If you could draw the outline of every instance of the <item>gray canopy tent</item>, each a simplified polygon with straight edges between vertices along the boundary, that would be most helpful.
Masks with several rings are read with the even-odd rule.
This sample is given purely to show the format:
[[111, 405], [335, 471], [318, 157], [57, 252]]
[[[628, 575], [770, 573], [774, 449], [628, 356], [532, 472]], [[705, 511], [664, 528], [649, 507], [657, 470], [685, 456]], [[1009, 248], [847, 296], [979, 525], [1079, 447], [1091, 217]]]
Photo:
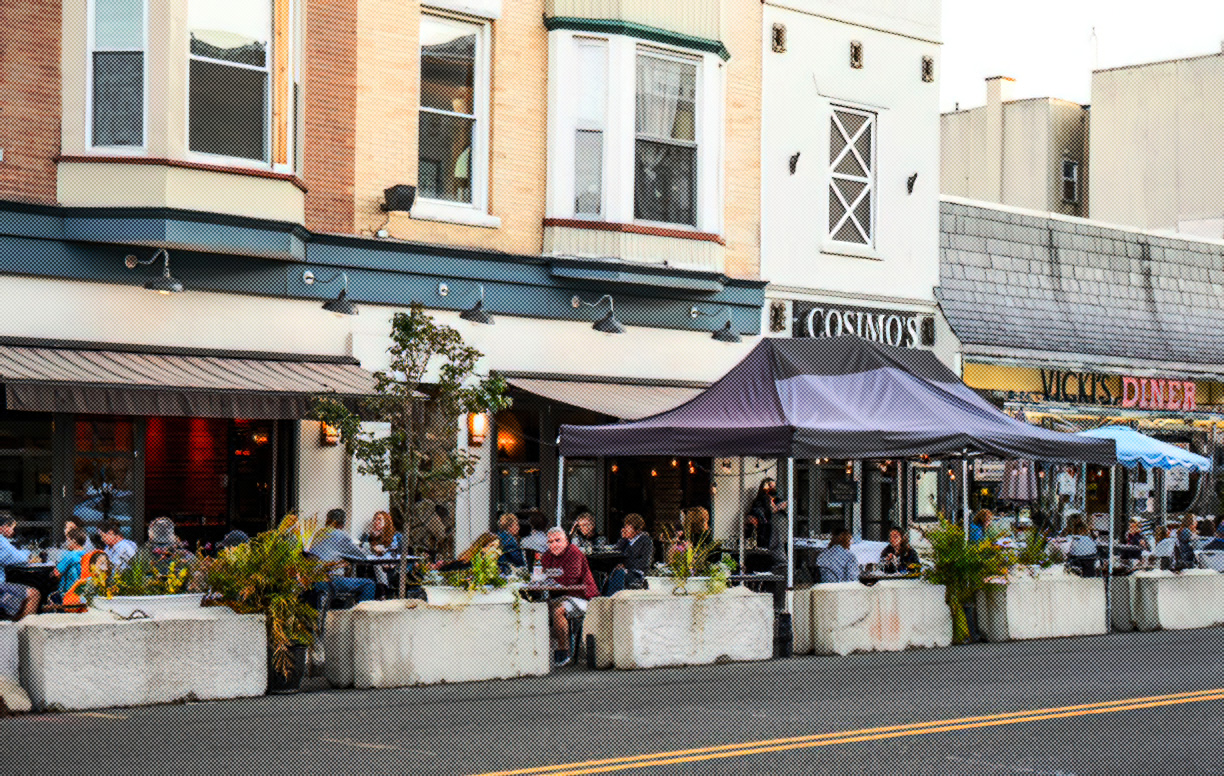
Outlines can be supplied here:
[[[562, 425], [559, 438], [558, 522], [561, 518], [565, 458], [646, 455], [705, 457], [750, 456], [787, 458], [788, 482], [794, 483], [794, 459], [837, 458], [850, 460], [953, 456], [975, 452], [1005, 458], [1074, 460], [1106, 465], [1117, 463], [1114, 440], [1086, 438], [1036, 427], [1005, 415], [967, 386], [930, 351], [902, 349], [850, 336], [829, 338], [763, 338], [738, 365], [696, 397], [666, 412], [631, 422], [592, 426]], [[788, 587], [793, 586], [794, 499], [788, 500]]]

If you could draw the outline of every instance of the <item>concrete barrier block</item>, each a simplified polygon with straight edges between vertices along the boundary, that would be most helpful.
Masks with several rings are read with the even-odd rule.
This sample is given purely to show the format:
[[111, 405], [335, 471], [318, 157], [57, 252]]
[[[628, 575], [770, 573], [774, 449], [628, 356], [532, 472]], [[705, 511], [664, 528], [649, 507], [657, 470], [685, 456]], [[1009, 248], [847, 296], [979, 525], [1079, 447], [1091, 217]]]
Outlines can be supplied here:
[[773, 648], [773, 608], [771, 595], [753, 593], [744, 588], [734, 588], [718, 594], [679, 596], [657, 591], [625, 591], [613, 597], [613, 655], [615, 667], [623, 669], [770, 659]]
[[1192, 569], [1177, 574], [1159, 571], [1132, 574], [1134, 589], [1134, 617], [1137, 629], [1147, 631], [1159, 629], [1176, 630], [1208, 627], [1224, 623], [1224, 574], [1207, 569]]
[[16, 683], [19, 679], [19, 635], [21, 627], [19, 622], [0, 622], [0, 678], [5, 677], [11, 678]]
[[846, 654], [870, 651], [899, 651], [911, 648], [945, 646], [951, 643], [952, 633], [951, 615], [944, 599], [944, 587], [917, 580], [888, 580], [868, 587], [856, 582], [820, 584], [811, 589], [811, 619], [813, 651], [817, 654]]
[[1110, 617], [1113, 630], [1119, 632], [1129, 632], [1136, 629], [1134, 608], [1136, 584], [1135, 574], [1122, 577], [1115, 577], [1110, 580]]
[[613, 598], [601, 596], [590, 600], [584, 622], [584, 634], [593, 636], [595, 640], [595, 666], [599, 669], [608, 669], [614, 664], [613, 643]]
[[792, 650], [794, 655], [803, 655], [813, 653], [812, 597], [812, 587], [793, 590], [791, 594], [792, 632], [793, 630]]
[[415, 601], [368, 601], [348, 610], [329, 613], [325, 643], [326, 662], [325, 675], [333, 686], [366, 688], [411, 686], [546, 674], [550, 670], [548, 605], [523, 601], [513, 604], [475, 604], [459, 607], [430, 607]]
[[263, 695], [267, 684], [267, 645], [264, 615], [240, 615], [223, 606], [197, 609], [153, 620], [119, 620], [107, 613], [51, 614], [30, 616], [20, 622], [20, 678], [36, 709], [74, 710], [155, 704], [190, 699], [218, 699]]
[[1086, 578], [1068, 574], [1053, 574], [1011, 580], [1006, 584], [992, 584], [978, 594], [979, 631], [991, 642], [1000, 641], [1101, 634], [1106, 632], [1104, 579]]

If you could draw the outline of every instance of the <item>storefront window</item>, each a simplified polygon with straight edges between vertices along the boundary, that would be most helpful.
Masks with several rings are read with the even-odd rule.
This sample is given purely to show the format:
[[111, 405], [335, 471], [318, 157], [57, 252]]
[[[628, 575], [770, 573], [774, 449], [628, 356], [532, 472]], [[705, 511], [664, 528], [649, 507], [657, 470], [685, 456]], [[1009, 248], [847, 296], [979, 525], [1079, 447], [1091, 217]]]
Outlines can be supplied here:
[[18, 538], [27, 541], [43, 541], [51, 532], [52, 456], [53, 424], [49, 417], [37, 417], [27, 420], [10, 420], [0, 416], [0, 513], [6, 513], [18, 519]]
[[136, 458], [134, 446], [134, 419], [99, 419], [78, 419], [75, 424], [75, 453], [73, 458], [72, 515], [89, 527], [95, 527], [106, 520], [112, 519], [120, 522], [124, 535], [139, 541], [143, 528], [137, 524], [136, 509]]
[[496, 427], [498, 475], [496, 508], [499, 513], [520, 511], [540, 508], [540, 462], [539, 413], [530, 410], [516, 409], [499, 413], [496, 417]]

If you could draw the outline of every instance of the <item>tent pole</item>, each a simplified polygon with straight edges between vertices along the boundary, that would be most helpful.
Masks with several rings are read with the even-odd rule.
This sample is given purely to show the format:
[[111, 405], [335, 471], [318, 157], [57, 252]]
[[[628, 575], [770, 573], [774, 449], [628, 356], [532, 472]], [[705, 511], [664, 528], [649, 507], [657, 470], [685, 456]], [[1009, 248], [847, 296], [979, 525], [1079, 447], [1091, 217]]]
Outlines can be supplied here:
[[746, 516], [744, 508], [745, 481], [745, 457], [740, 456], [739, 461], [739, 484], [738, 497], [739, 513], [740, 517], [739, 522], [739, 535], [738, 539], [739, 549], [739, 567], [740, 573], [746, 573], [744, 564], [746, 539], [745, 526]]
[[557, 489], [556, 498], [556, 526], [561, 527], [563, 520], [564, 500], [563, 495], [565, 464], [565, 456], [558, 456], [558, 463]]
[[961, 507], [963, 515], [964, 530], [966, 539], [968, 539], [970, 530], [970, 512], [968, 499], [969, 495], [967, 471], [968, 473], [967, 458], [967, 452], [963, 452], [961, 461], [962, 493], [962, 503]]
[[794, 586], [794, 556], [793, 547], [795, 524], [795, 466], [793, 457], [787, 457], [787, 486], [788, 490], [787, 511], [788, 523], [787, 546], [787, 588], [788, 592], [785, 610], [789, 613], [791, 609], [789, 592]]
[[1110, 468], [1110, 521], [1108, 563], [1108, 570], [1105, 593], [1106, 599], [1106, 622], [1107, 632], [1112, 632], [1112, 586], [1114, 575], [1114, 548], [1117, 523], [1116, 518], [1116, 482], [1119, 468], [1115, 465]]

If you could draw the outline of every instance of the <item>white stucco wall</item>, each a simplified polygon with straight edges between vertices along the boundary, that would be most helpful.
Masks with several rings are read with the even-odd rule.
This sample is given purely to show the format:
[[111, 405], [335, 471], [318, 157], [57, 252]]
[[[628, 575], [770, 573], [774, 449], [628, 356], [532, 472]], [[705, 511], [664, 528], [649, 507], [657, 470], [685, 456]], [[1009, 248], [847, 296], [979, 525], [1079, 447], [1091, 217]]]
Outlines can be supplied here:
[[[936, 0], [920, 3], [835, 3], [822, 0], [804, 0], [786, 8], [767, 6], [764, 13], [762, 179], [762, 275], [776, 285], [828, 290], [854, 295], [887, 296], [930, 302], [938, 279], [939, 113], [939, 4]], [[834, 104], [876, 113], [875, 245], [865, 250], [828, 242], [830, 118]], [[788, 51], [776, 54], [770, 47], [770, 32], [775, 22], [787, 26]], [[852, 39], [863, 43], [864, 64], [861, 69], [850, 68], [849, 50]], [[935, 83], [921, 81], [922, 57], [935, 59]], [[907, 180], [915, 172], [919, 174], [912, 194], [907, 192]], [[790, 158], [799, 152], [795, 173], [790, 173]]]
[[[1092, 81], [1090, 170], [1093, 188], [1090, 210], [1094, 220], [1156, 230], [1178, 230], [1179, 222], [1201, 222], [1224, 217], [1224, 191], [1219, 182], [1224, 176], [1224, 157], [1217, 152], [1224, 140], [1224, 53], [1205, 56], [1094, 72]], [[1211, 234], [1191, 229], [1190, 233], [1220, 238], [1224, 233]]]

